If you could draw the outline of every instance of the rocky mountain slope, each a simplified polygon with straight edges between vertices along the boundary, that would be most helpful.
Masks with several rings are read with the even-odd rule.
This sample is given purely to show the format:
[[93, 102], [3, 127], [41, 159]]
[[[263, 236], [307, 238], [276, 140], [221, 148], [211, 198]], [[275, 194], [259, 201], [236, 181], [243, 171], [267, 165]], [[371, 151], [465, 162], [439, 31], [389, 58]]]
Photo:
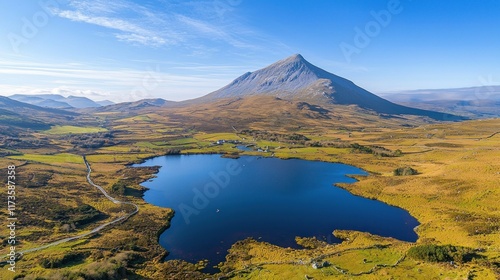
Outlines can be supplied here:
[[204, 102], [225, 98], [243, 97], [263, 95], [276, 97], [288, 100], [299, 100], [321, 105], [329, 104], [350, 105], [356, 105], [364, 109], [369, 109], [381, 114], [390, 114], [397, 115], [402, 114], [424, 116], [437, 120], [460, 120], [464, 118], [449, 114], [412, 108], [392, 103], [358, 86], [351, 81], [328, 72], [308, 62], [300, 54], [296, 54], [257, 71], [245, 73], [226, 86], [195, 101]]

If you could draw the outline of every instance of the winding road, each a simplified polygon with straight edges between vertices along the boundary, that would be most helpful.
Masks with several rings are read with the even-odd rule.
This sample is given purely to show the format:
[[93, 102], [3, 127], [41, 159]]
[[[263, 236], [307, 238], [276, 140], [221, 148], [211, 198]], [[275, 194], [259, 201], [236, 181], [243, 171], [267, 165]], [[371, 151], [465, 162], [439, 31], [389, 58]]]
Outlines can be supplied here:
[[[92, 231], [74, 236], [58, 240], [48, 244], [41, 246], [29, 249], [23, 250], [16, 253], [19, 255], [23, 255], [32, 252], [41, 250], [67, 242], [86, 237], [94, 234], [109, 226], [126, 220], [130, 217], [135, 214], [139, 211], [139, 206], [133, 203], [121, 201], [111, 196], [100, 186], [96, 184], [92, 181], [90, 176], [92, 171], [90, 165], [87, 160], [85, 156], [82, 157], [87, 168], [87, 174], [86, 178], [88, 183], [96, 188], [109, 200], [116, 204], [129, 205], [134, 206], [135, 210], [129, 213], [114, 220], [101, 225], [93, 229]], [[3, 258], [9, 257], [8, 255], [4, 255]]]

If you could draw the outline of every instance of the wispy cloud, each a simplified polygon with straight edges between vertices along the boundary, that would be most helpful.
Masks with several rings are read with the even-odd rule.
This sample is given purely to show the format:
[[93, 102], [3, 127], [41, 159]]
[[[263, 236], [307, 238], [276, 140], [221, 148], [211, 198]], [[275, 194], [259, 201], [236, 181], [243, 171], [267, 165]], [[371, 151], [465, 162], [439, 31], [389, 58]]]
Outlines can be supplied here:
[[198, 36], [209, 38], [212, 40], [216, 40], [225, 42], [233, 46], [241, 48], [251, 48], [255, 46], [244, 42], [240, 39], [237, 39], [235, 35], [227, 32], [219, 27], [203, 21], [192, 18], [182, 15], [177, 15], [176, 17], [178, 21], [192, 31]]
[[[152, 25], [154, 23], [158, 24], [161, 20], [154, 14], [135, 4], [117, 1], [116, 3], [112, 2], [94, 1], [72, 1], [70, 6], [74, 9], [55, 9], [51, 12], [60, 17], [75, 21], [100, 26], [111, 30], [113, 35], [120, 40], [131, 43], [137, 43], [150, 46], [159, 46], [169, 44], [174, 44], [182, 40], [176, 32], [171, 30]], [[120, 15], [127, 10], [135, 11], [133, 17]]]
[[[214, 68], [187, 68], [194, 73], [186, 74], [172, 74], [168, 73], [158, 65], [140, 71], [133, 69], [105, 69], [92, 67], [79, 63], [51, 64], [16, 61], [0, 61], [0, 74], [3, 80], [0, 86], [0, 95], [8, 95], [16, 93], [56, 93], [58, 89], [64, 89], [66, 94], [91, 97], [98, 93], [113, 101], [129, 101], [158, 96], [172, 100], [182, 100], [203, 95], [224, 85], [232, 79], [233, 75], [229, 73], [231, 66], [219, 66], [219, 69], [228, 71], [224, 76], [215, 70], [215, 74], [210, 74]], [[22, 81], [30, 80], [30, 86], [24, 85], [20, 87]]]
[[102, 0], [70, 0], [69, 5], [53, 10], [54, 15], [74, 21], [95, 25], [108, 29], [110, 35], [123, 42], [153, 47], [168, 46], [174, 45], [186, 48], [194, 53], [200, 53], [214, 51], [209, 42], [216, 42], [228, 45], [238, 49], [263, 50], [273, 45], [277, 48], [283, 48], [282, 44], [239, 22], [229, 15], [236, 7], [221, 1], [198, 1], [194, 2], [186, 1], [173, 4], [165, 1], [155, 0], [154, 7], [127, 0], [106, 1]]

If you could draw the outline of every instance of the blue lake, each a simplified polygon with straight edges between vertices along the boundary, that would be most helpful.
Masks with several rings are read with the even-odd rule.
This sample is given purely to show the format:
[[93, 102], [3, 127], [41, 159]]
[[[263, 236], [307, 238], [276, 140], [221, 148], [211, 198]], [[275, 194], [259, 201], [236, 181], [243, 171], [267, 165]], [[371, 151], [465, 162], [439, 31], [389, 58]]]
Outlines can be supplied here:
[[345, 175], [368, 175], [365, 171], [349, 165], [292, 159], [288, 160], [250, 156], [244, 156], [238, 159], [223, 158], [219, 155], [178, 155], [153, 158], [137, 166], [161, 166], [156, 178], [141, 184], [150, 189], [143, 195], [147, 202], [159, 206], [173, 208], [176, 212], [169, 229], [162, 234], [159, 241], [162, 246], [170, 252], [167, 259], [181, 259], [194, 262], [207, 258], [210, 262], [210, 267], [224, 261], [227, 251], [234, 242], [250, 237], [284, 247], [298, 247], [294, 240], [296, 236], [307, 237], [315, 236], [319, 239], [331, 242], [340, 242], [331, 234], [334, 229], [343, 229], [363, 231], [407, 241], [416, 241], [417, 236], [413, 229], [418, 225], [418, 221], [405, 210], [376, 201], [353, 195], [346, 191], [333, 185], [337, 183], [352, 183], [356, 180]]

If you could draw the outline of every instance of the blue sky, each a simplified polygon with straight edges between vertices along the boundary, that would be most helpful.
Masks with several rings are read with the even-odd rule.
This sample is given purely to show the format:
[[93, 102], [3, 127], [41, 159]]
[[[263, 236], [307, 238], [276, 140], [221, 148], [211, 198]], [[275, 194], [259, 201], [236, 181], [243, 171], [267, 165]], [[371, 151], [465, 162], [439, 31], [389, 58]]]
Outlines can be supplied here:
[[16, 93], [55, 93], [85, 96], [98, 100], [128, 101], [156, 97], [172, 100], [183, 100], [204, 95], [225, 85], [245, 72], [256, 70], [295, 53], [300, 53], [310, 62], [328, 71], [349, 79], [368, 90], [377, 93], [402, 90], [463, 87], [500, 84], [500, 16], [500, 1], [493, 0], [475, 1], [388, 0], [362, 1], [340, 0], [332, 1], [210, 0], [204, 1], [132, 0], [61, 0], [15, 1], [0, 1], [0, 35], [0, 95], [8, 95]]

